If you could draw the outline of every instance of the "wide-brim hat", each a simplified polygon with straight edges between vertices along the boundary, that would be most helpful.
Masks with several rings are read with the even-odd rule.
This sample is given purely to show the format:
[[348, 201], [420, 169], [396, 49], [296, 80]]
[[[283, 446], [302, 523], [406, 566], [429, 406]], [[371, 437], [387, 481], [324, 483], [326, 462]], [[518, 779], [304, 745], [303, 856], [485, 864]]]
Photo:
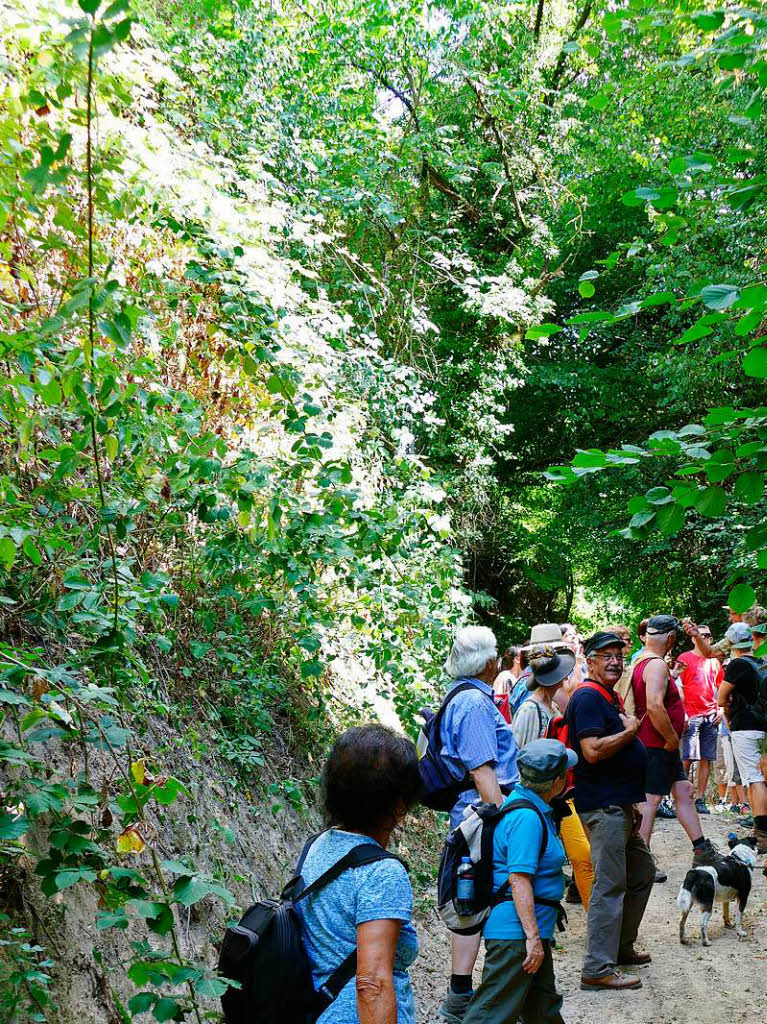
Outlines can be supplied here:
[[555, 623], [541, 623], [534, 625], [531, 629], [529, 642], [523, 646], [523, 650], [528, 651], [537, 646], [554, 644], [559, 645], [563, 644], [562, 632], [560, 626]]
[[556, 649], [549, 645], [536, 645], [530, 652], [528, 660], [531, 674], [526, 684], [529, 691], [535, 690], [538, 686], [549, 687], [556, 687], [573, 672], [576, 661], [575, 655], [568, 649]]

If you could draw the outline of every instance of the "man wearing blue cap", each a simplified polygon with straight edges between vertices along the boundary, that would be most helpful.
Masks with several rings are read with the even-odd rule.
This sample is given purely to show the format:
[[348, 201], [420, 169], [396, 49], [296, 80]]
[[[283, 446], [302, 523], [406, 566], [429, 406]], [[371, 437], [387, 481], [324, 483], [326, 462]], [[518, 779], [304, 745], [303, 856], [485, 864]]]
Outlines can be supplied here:
[[508, 1024], [519, 1019], [537, 1024], [564, 1024], [561, 1014], [562, 998], [556, 991], [551, 946], [564, 892], [564, 849], [557, 834], [550, 802], [567, 787], [567, 772], [578, 762], [575, 753], [556, 740], [538, 739], [528, 743], [517, 758], [520, 779], [505, 802], [526, 800], [532, 807], [512, 809], [497, 825], [493, 840], [493, 887], [496, 894], [506, 882], [511, 893], [493, 908], [484, 926], [486, 952], [482, 981], [470, 1004], [463, 1024]]

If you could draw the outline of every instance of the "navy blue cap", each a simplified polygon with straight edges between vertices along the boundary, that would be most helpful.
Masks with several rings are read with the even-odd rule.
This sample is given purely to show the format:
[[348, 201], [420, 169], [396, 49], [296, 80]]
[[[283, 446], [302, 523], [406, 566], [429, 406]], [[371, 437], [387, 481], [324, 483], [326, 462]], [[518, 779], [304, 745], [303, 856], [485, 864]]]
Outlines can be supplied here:
[[517, 759], [517, 764], [521, 774], [523, 783], [525, 778], [538, 782], [552, 781], [562, 775], [566, 769], [575, 767], [577, 760], [577, 755], [558, 740], [550, 739], [539, 739], [531, 742], [522, 748]]

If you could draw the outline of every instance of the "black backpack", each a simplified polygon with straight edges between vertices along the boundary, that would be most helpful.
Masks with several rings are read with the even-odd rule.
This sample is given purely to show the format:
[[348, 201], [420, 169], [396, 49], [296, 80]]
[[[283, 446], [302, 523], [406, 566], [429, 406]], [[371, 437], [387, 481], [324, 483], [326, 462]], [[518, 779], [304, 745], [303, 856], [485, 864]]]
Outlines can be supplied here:
[[[456, 779], [441, 756], [441, 724], [447, 706], [455, 697], [466, 690], [477, 689], [472, 682], [464, 681], [459, 684], [446, 696], [436, 713], [428, 708], [423, 708], [420, 713], [424, 722], [416, 743], [422, 787], [420, 802], [430, 808], [442, 811], [448, 811], [452, 809], [462, 792], [475, 789], [475, 784], [468, 771], [462, 779]], [[492, 694], [487, 697], [494, 703], [494, 698]]]
[[295, 904], [323, 888], [347, 870], [385, 859], [400, 859], [377, 845], [362, 843], [349, 850], [337, 863], [308, 886], [302, 889], [301, 871], [309, 849], [318, 836], [313, 836], [306, 844], [299, 859], [294, 877], [289, 881], [278, 900], [265, 900], [250, 907], [237, 925], [227, 928], [219, 957], [218, 970], [224, 977], [238, 983], [239, 987], [231, 987], [220, 997], [226, 1024], [313, 1024], [356, 973], [357, 949], [341, 962], [318, 992], [313, 988], [310, 962], [302, 939], [300, 918], [295, 909]]
[[[476, 803], [462, 821], [450, 834], [444, 844], [439, 867], [437, 909], [440, 916], [451, 932], [463, 935], [475, 934], [481, 931], [490, 912], [498, 903], [511, 899], [509, 879], [505, 881], [497, 891], [493, 893], [493, 841], [496, 827], [508, 813], [524, 808], [534, 811], [542, 824], [543, 830], [539, 852], [539, 859], [545, 854], [549, 831], [545, 820], [539, 809], [530, 801], [522, 798], [510, 802], [499, 808], [491, 803]], [[459, 869], [462, 859], [469, 857], [473, 863], [474, 895], [471, 914], [461, 914], [456, 900]], [[563, 931], [566, 915], [560, 902], [536, 896], [534, 902], [557, 909], [558, 928]]]
[[757, 689], [755, 698], [752, 703], [742, 702], [744, 706], [762, 720], [762, 727], [767, 730], [767, 663], [763, 659], [747, 655], [741, 659], [751, 664], [757, 677]]

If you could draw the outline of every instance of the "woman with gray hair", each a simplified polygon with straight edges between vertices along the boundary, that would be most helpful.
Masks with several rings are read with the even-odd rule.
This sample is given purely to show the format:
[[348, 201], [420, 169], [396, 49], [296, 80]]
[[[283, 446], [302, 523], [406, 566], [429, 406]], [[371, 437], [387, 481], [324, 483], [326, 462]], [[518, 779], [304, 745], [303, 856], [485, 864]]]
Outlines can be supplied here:
[[[463, 780], [467, 786], [460, 793], [450, 815], [451, 830], [459, 824], [467, 807], [479, 800], [499, 805], [519, 777], [516, 764], [517, 746], [511, 729], [495, 705], [493, 685], [497, 672], [498, 651], [495, 634], [487, 627], [469, 626], [457, 631], [446, 665], [447, 674], [454, 680], [446, 695], [440, 728], [441, 758], [457, 781]], [[439, 1014], [450, 1024], [461, 1024], [473, 994], [472, 973], [482, 937], [452, 935], [452, 969], [450, 985]]]

